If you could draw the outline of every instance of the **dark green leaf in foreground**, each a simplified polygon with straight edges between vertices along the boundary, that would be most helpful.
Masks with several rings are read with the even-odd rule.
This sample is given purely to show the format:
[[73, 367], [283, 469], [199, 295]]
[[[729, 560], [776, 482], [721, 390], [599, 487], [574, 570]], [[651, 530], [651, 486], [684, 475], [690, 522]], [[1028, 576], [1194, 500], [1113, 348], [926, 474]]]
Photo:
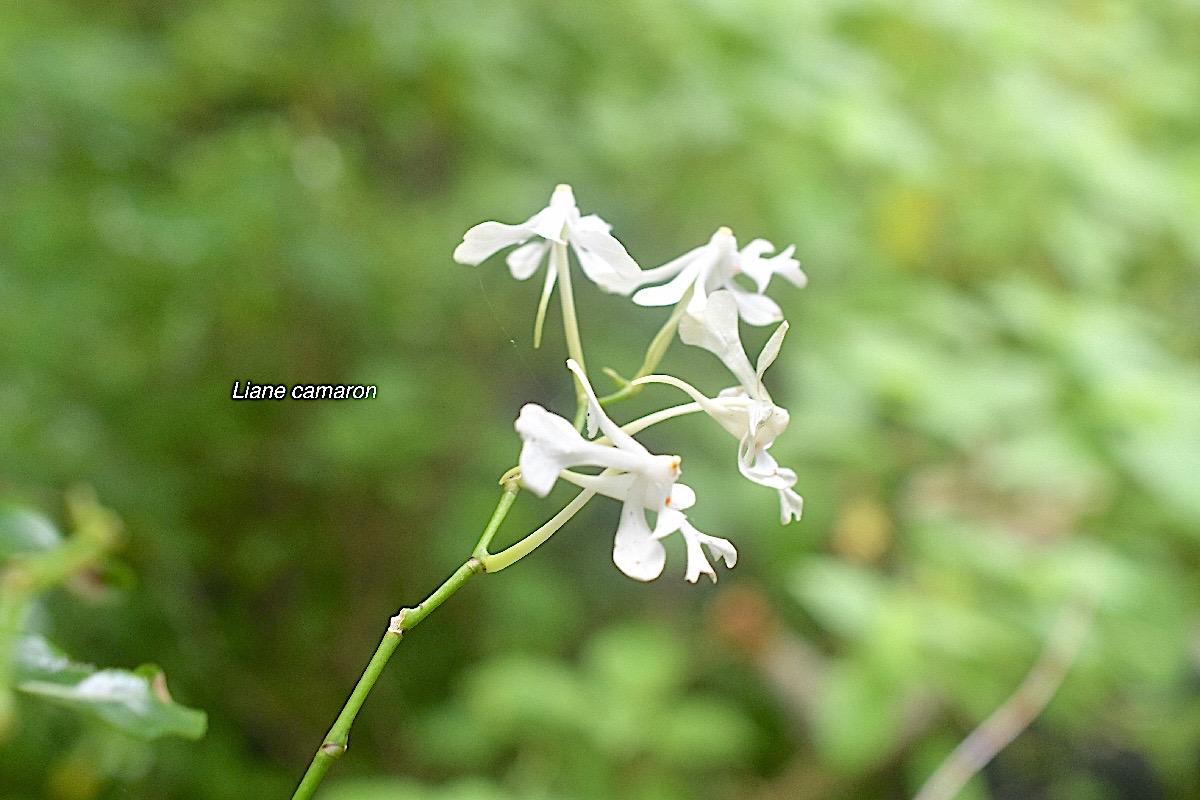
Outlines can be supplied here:
[[80, 674], [88, 668], [65, 661], [56, 671], [51, 664], [44, 678], [19, 682], [17, 688], [25, 693], [38, 696], [100, 718], [128, 733], [140, 738], [149, 739], [172, 735], [196, 740], [204, 735], [207, 723], [206, 713], [173, 703], [167, 691], [164, 674], [155, 667], [144, 667], [135, 672], [117, 669], [108, 669]]

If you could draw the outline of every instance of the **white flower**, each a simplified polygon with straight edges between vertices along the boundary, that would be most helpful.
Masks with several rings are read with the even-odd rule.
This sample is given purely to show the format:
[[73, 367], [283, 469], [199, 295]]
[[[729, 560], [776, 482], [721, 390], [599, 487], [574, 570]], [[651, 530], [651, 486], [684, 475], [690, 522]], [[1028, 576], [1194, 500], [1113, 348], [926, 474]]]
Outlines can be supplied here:
[[707, 413], [739, 440], [738, 469], [748, 480], [777, 490], [780, 496], [781, 520], [784, 524], [801, 517], [803, 499], [791, 488], [798, 482], [794, 470], [780, 467], [768, 450], [789, 424], [789, 416], [786, 410], [774, 404], [762, 381], [763, 373], [777, 358], [788, 324], [781, 324], [761, 351], [756, 365], [752, 366], [740, 341], [736, 300], [729, 292], [719, 291], [711, 295], [701, 316], [685, 315], [680, 323], [679, 334], [684, 343], [701, 347], [715, 353], [739, 380], [742, 385], [722, 391], [716, 398], [708, 398], [689, 384], [667, 376], [651, 376], [643, 381], [667, 383], [688, 392]]
[[[554, 243], [569, 244], [574, 251], [586, 276], [606, 291], [627, 295], [640, 284], [641, 270], [619, 242], [609, 232], [611, 227], [596, 215], [581, 216], [570, 185], [560, 184], [555, 190], [548, 206], [523, 223], [512, 225], [491, 221], [481, 223], [466, 231], [463, 242], [454, 250], [453, 259], [462, 264], [477, 265], [498, 251], [513, 245], [522, 245], [509, 254], [506, 260], [514, 279], [525, 280], [532, 276]], [[552, 268], [547, 275], [545, 294], [549, 293], [555, 281], [555, 272]], [[540, 241], [527, 241], [538, 236]]]
[[[669, 279], [667, 283], [639, 290], [632, 298], [635, 303], [645, 306], [662, 306], [677, 304], [691, 287], [693, 292], [687, 307], [688, 314], [698, 315], [702, 313], [710, 293], [720, 289], [728, 290], [737, 304], [739, 314], [748, 324], [761, 326], [782, 320], [782, 314], [778, 305], [764, 294], [772, 275], [779, 274], [800, 288], [808, 281], [793, 257], [793, 245], [771, 258], [762, 257], [775, 249], [771, 243], [762, 239], [755, 239], [739, 251], [736, 239], [729, 228], [722, 227], [712, 237], [709, 242], [659, 267], [642, 272], [640, 284], [650, 284]], [[751, 292], [734, 282], [734, 276], [744, 274], [754, 281], [758, 292]]]
[[[725, 540], [703, 534], [690, 525], [681, 512], [696, 502], [693, 490], [678, 482], [681, 459], [677, 456], [653, 455], [606, 416], [580, 367], [572, 360], [567, 363], [585, 388], [589, 399], [589, 427], [601, 429], [612, 445], [586, 440], [566, 419], [535, 404], [524, 405], [515, 426], [523, 441], [519, 462], [522, 484], [537, 495], [546, 496], [559, 476], [579, 486], [621, 501], [623, 506], [614, 542], [613, 559], [618, 568], [631, 578], [646, 581], [659, 577], [665, 565], [666, 553], [660, 539], [678, 530], [688, 542], [687, 579], [694, 582], [702, 572], [716, 577], [700, 545], [705, 545], [731, 567], [736, 561], [736, 549]], [[598, 476], [572, 472], [569, 468], [583, 465], [605, 467]], [[658, 514], [652, 530], [646, 518], [647, 509]]]

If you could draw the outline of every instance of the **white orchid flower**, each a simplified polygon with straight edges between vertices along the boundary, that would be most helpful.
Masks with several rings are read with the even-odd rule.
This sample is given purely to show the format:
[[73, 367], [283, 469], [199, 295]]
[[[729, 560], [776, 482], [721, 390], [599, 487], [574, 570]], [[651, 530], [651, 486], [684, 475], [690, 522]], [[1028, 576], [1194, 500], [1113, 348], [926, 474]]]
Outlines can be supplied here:
[[[508, 255], [506, 261], [514, 278], [525, 281], [534, 274], [553, 244], [571, 245], [586, 276], [607, 292], [627, 295], [640, 284], [641, 270], [619, 241], [609, 234], [611, 227], [596, 215], [581, 216], [570, 185], [560, 184], [555, 189], [548, 206], [523, 223], [512, 225], [491, 221], [480, 223], [467, 231], [461, 244], [455, 249], [453, 257], [456, 262], [468, 265], [477, 265], [500, 250], [513, 245], [520, 245]], [[556, 279], [556, 270], [549, 269], [543, 295], [549, 295]]]
[[704, 411], [739, 440], [738, 465], [740, 473], [753, 482], [775, 489], [780, 496], [781, 518], [783, 525], [801, 518], [803, 499], [793, 490], [798, 478], [793, 470], [781, 467], [768, 450], [787, 427], [790, 418], [786, 410], [774, 404], [761, 379], [765, 371], [776, 359], [788, 327], [786, 322], [780, 325], [761, 351], [756, 365], [752, 366], [740, 340], [736, 299], [727, 291], [713, 292], [701, 316], [685, 315], [680, 323], [679, 334], [684, 343], [705, 348], [718, 356], [742, 384], [722, 391], [716, 398], [708, 398], [691, 385], [670, 376], [649, 376], [634, 382], [657, 382], [676, 386], [691, 395]]
[[[712, 237], [709, 242], [659, 267], [642, 272], [640, 284], [653, 284], [668, 279], [666, 283], [639, 290], [632, 298], [635, 303], [645, 306], [660, 306], [678, 304], [690, 288], [692, 292], [686, 311], [694, 315], [702, 314], [711, 293], [721, 289], [729, 291], [736, 302], [739, 314], [749, 324], [759, 326], [781, 321], [783, 317], [778, 305], [763, 294], [773, 275], [778, 274], [801, 288], [808, 280], [793, 257], [794, 245], [768, 259], [763, 256], [776, 248], [764, 239], [755, 239], [739, 251], [736, 239], [729, 228], [723, 226]], [[733, 278], [743, 273], [755, 282], [757, 291], [752, 292], [737, 284]]]
[[[620, 500], [623, 506], [614, 542], [613, 559], [618, 568], [628, 576], [645, 582], [658, 577], [665, 566], [666, 554], [660, 540], [678, 529], [688, 542], [687, 578], [693, 582], [702, 572], [716, 577], [700, 545], [723, 558], [730, 567], [736, 562], [736, 551], [728, 541], [696, 531], [681, 512], [695, 503], [695, 494], [688, 486], [678, 483], [681, 459], [677, 456], [654, 455], [610, 420], [603, 411], [582, 369], [572, 360], [567, 363], [586, 390], [589, 403], [589, 428], [602, 430], [611, 445], [585, 439], [568, 420], [533, 403], [523, 406], [515, 426], [523, 441], [519, 462], [522, 484], [540, 497], [548, 494], [559, 476], [583, 488]], [[599, 475], [576, 474], [569, 468], [584, 465], [605, 467]], [[657, 514], [655, 527], [651, 528], [645, 515], [648, 510]]]

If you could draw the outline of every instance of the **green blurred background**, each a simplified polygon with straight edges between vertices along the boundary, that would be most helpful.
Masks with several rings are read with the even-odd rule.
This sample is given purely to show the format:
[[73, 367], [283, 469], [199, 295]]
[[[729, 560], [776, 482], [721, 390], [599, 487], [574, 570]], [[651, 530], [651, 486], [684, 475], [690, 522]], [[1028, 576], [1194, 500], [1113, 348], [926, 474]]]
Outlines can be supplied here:
[[[18, 736], [0, 747], [0, 798], [251, 798], [288, 796], [397, 607], [420, 600], [466, 557], [520, 448], [511, 423], [528, 400], [570, 412], [561, 327], [551, 323], [541, 351], [529, 348], [539, 282], [514, 283], [499, 258], [472, 269], [449, 259], [464, 230], [485, 218], [516, 223], [544, 206], [555, 183], [571, 182], [584, 213], [599, 213], [647, 269], [705, 241], [718, 226], [796, 247], [811, 286], [772, 288], [793, 327], [769, 383], [793, 421], [772, 452], [799, 472], [806, 518], [780, 528], [775, 495], [736, 476], [733, 440], [704, 419], [677, 421], [645, 435], [651, 449], [682, 453], [699, 528], [735, 541], [741, 561], [714, 586], [684, 584], [682, 548], [672, 549], [664, 577], [646, 586], [622, 577], [610, 560], [617, 505], [603, 500], [513, 570], [477, 579], [405, 641], [367, 703], [323, 796], [329, 800], [561, 798], [898, 798], [911, 796], [945, 754], [1019, 685], [1070, 599], [1084, 593], [1098, 608], [1086, 645], [1056, 700], [963, 797], [1080, 799], [1200, 797], [1200, 586], [1200, 6], [1194, 0], [1037, 2], [485, 2], [376, 0], [85, 3], [32, 0], [0, 6], [0, 493], [59, 518], [65, 487], [83, 480], [126, 521], [133, 586], [96, 603], [66, 592], [46, 598], [39, 626], [77, 658], [112, 665], [161, 664], [177, 699], [210, 713], [204, 740], [144, 743], [27, 700]], [[576, 287], [589, 362], [631, 373], [667, 309], [642, 310], [584, 284]], [[376, 383], [378, 400], [340, 403], [231, 403], [232, 381]], [[663, 366], [714, 393], [728, 382], [713, 357], [675, 345]], [[521, 496], [501, 536], [510, 540], [553, 513], [551, 501]], [[618, 410], [619, 419], [678, 399], [664, 388]], [[768, 331], [743, 331], [753, 354]]]

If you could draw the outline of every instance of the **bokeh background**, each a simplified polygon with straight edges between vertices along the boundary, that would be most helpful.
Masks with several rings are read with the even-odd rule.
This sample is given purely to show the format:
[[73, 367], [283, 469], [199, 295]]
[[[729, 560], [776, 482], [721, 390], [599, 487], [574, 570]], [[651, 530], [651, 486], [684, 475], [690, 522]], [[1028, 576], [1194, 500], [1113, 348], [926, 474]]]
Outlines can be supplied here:
[[[805, 519], [780, 528], [775, 495], [736, 476], [732, 439], [702, 419], [678, 421], [645, 435], [652, 449], [682, 453], [700, 528], [735, 541], [741, 561], [714, 586], [684, 584], [682, 549], [672, 549], [665, 576], [648, 586], [623, 578], [609, 558], [617, 504], [602, 501], [511, 571], [477, 579], [406, 639], [364, 709], [323, 796], [329, 800], [577, 798], [898, 798], [911, 796], [946, 753], [1018, 686], [1074, 597], [1095, 605], [1086, 644], [1051, 707], [964, 793], [970, 799], [1200, 797], [1200, 685], [1197, 627], [1200, 492], [1200, 7], [1194, 0], [1037, 2], [463, 2], [229, 0], [179, 3], [28, 1], [0, 6], [0, 489], [6, 499], [60, 519], [64, 489], [83, 480], [127, 523], [123, 559], [137, 579], [119, 592], [49, 595], [37, 624], [77, 658], [110, 665], [161, 664], [177, 699], [210, 713], [204, 740], [143, 742], [27, 700], [18, 737], [0, 746], [2, 798], [254, 798], [287, 797], [397, 607], [420, 600], [466, 557], [520, 448], [511, 423], [525, 401], [571, 410], [560, 324], [553, 322], [540, 352], [529, 347], [539, 282], [514, 283], [499, 259], [471, 269], [449, 258], [465, 229], [485, 218], [519, 222], [543, 206], [556, 182], [571, 182], [584, 213], [599, 213], [647, 269], [705, 241], [719, 225], [796, 248], [811, 285], [772, 287], [793, 327], [768, 383], [793, 422], [772, 452], [799, 472]], [[576, 287], [589, 362], [631, 372], [667, 310], [640, 310], [585, 283]], [[376, 383], [378, 399], [355, 403], [231, 403], [232, 381]], [[728, 382], [715, 358], [676, 344], [663, 365], [713, 393]], [[511, 540], [553, 513], [558, 495], [520, 498], [500, 537]], [[677, 399], [664, 388], [619, 409], [620, 419]], [[743, 330], [752, 354], [768, 331]]]

